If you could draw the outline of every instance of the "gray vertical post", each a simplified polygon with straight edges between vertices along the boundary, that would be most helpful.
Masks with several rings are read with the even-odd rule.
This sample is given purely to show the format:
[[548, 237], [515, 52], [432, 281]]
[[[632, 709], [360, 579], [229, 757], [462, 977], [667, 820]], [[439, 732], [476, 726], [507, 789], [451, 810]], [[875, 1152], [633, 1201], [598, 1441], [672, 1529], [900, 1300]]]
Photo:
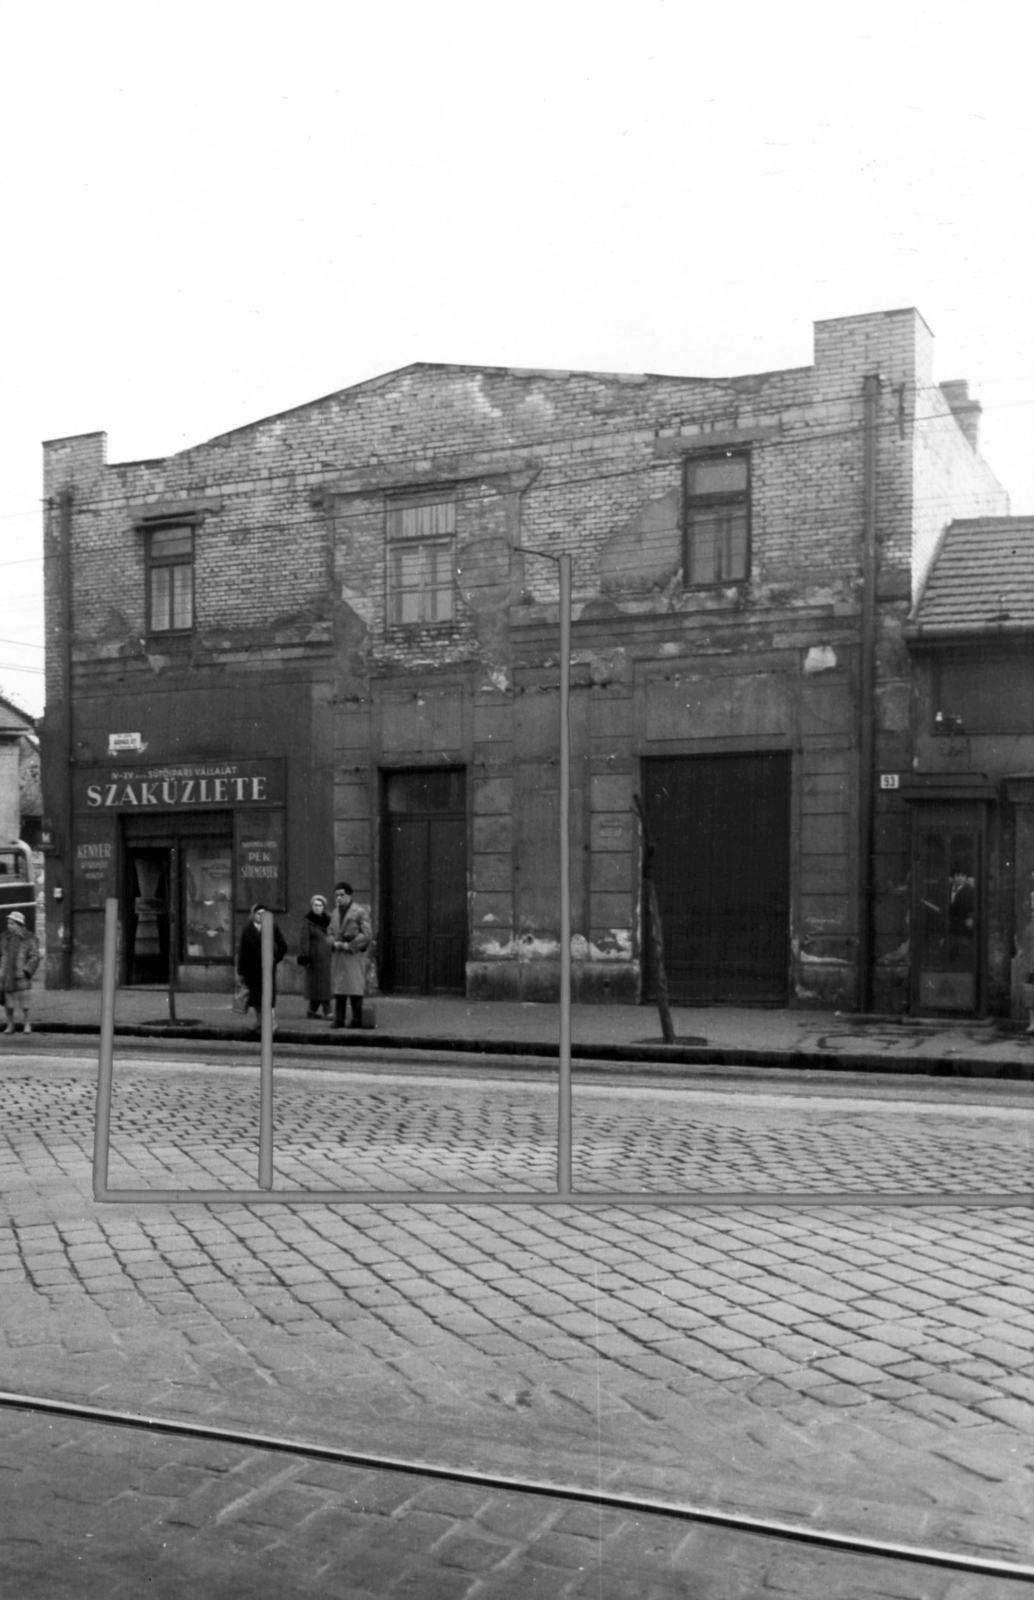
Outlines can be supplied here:
[[273, 1097], [272, 1004], [274, 965], [273, 914], [265, 909], [261, 914], [261, 956], [262, 978], [260, 1081], [259, 1188], [272, 1189], [273, 1179]]
[[180, 945], [179, 926], [179, 854], [177, 846], [174, 842], [170, 850], [167, 888], [168, 904], [168, 1019], [171, 1024], [176, 1025], [176, 989], [178, 954]]
[[572, 1192], [571, 986], [571, 873], [570, 850], [570, 708], [571, 610], [572, 568], [569, 553], [559, 556], [560, 700], [560, 931], [561, 948], [558, 1136], [557, 1191], [566, 1195]]
[[102, 981], [101, 1029], [100, 1034], [93, 1162], [93, 1192], [95, 1200], [101, 1200], [107, 1190], [111, 1108], [118, 924], [118, 902], [116, 898], [107, 898], [105, 905], [105, 915]]

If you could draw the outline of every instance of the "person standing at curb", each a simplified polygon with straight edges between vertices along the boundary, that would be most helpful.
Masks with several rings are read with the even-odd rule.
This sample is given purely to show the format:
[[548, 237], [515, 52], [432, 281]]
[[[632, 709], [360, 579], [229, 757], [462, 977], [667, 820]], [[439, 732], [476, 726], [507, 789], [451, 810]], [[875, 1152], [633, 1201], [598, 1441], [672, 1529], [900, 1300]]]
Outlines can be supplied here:
[[32, 1034], [30, 1015], [32, 978], [40, 962], [39, 944], [27, 927], [22, 912], [14, 911], [8, 915], [4, 933], [0, 937], [0, 988], [2, 992], [6, 1019], [5, 1034], [15, 1033], [14, 1008], [17, 1003], [22, 1010], [22, 1033]]
[[[251, 908], [250, 918], [241, 935], [236, 970], [238, 976], [247, 989], [247, 1009], [254, 1009], [256, 1014], [254, 1026], [256, 1030], [261, 1029], [261, 1011], [263, 995], [263, 985], [261, 940], [262, 914], [267, 908], [259, 902]], [[273, 1024], [275, 1028], [276, 967], [286, 955], [287, 943], [274, 921], [273, 930], [273, 970], [271, 1004], [273, 1011]]]
[[329, 934], [332, 949], [331, 972], [335, 1011], [331, 1027], [345, 1028], [346, 1002], [351, 1001], [351, 1028], [362, 1027], [362, 1010], [365, 985], [366, 955], [372, 942], [372, 926], [368, 909], [354, 901], [351, 885], [343, 881], [335, 885], [335, 907], [330, 920]]
[[328, 932], [330, 921], [325, 898], [315, 894], [310, 903], [310, 907], [302, 923], [299, 944], [298, 964], [306, 970], [306, 986], [308, 1001], [307, 1017], [316, 1018], [321, 1011], [328, 1020], [331, 1013], [331, 947]]

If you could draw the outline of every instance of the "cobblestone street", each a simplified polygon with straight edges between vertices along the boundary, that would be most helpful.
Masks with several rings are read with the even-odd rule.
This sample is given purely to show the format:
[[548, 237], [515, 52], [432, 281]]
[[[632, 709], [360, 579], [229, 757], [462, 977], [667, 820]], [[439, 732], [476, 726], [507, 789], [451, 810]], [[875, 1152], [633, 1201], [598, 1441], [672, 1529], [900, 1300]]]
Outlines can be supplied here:
[[[2, 1388], [490, 1473], [628, 1494], [1002, 1561], [1031, 1563], [1032, 1293], [1029, 1208], [718, 1207], [710, 1210], [323, 1206], [95, 1206], [90, 1188], [95, 1064], [38, 1053], [3, 1057], [0, 1183], [10, 1219], [0, 1244]], [[1031, 1117], [1022, 1088], [974, 1097], [829, 1094], [645, 1087], [575, 1085], [575, 1187], [1031, 1194]], [[493, 1514], [459, 1487], [408, 1484], [379, 1516], [413, 1559], [395, 1563], [354, 1508], [341, 1525], [341, 1549], [371, 1548], [394, 1575], [353, 1581], [355, 1594], [615, 1594], [980, 1596], [1027, 1587], [986, 1578], [884, 1572], [871, 1591], [844, 1577], [846, 1557], [796, 1547], [779, 1552], [721, 1530], [673, 1524], [652, 1567], [635, 1541], [658, 1537], [575, 1507], [535, 1502], [535, 1520], [478, 1572], [441, 1554], [466, 1539], [480, 1561]], [[276, 1074], [277, 1183], [434, 1188], [553, 1186], [556, 1093], [542, 1083], [386, 1077], [286, 1067]], [[130, 1475], [120, 1492], [126, 1530], [177, 1526], [216, 1551], [215, 1526], [242, 1524], [240, 1539], [294, 1564], [297, 1593], [318, 1593], [333, 1560], [331, 1531], [351, 1494], [335, 1468], [162, 1443], [140, 1485]], [[251, 1068], [150, 1060], [117, 1062], [111, 1185], [255, 1185], [258, 1075]], [[28, 1493], [50, 1457], [120, 1451], [62, 1422], [41, 1442], [40, 1420], [8, 1414], [2, 1460]], [[581, 1553], [562, 1580], [531, 1552], [539, 1540]], [[274, 1486], [242, 1501], [234, 1474]], [[180, 1482], [169, 1512], [159, 1483]], [[618, 1578], [637, 1566], [637, 1589]]]

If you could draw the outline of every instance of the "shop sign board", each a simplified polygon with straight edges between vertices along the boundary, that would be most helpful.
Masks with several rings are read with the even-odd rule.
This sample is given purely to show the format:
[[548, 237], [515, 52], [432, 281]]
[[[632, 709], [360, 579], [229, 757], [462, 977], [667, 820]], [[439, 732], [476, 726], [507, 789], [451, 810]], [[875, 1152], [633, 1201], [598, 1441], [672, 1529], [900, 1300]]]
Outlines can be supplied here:
[[104, 817], [81, 819], [75, 830], [73, 868], [75, 903], [77, 909], [103, 909], [106, 899], [116, 894], [116, 847], [114, 822]]
[[80, 768], [75, 773], [76, 811], [97, 814], [257, 807], [283, 804], [285, 787], [283, 759], [188, 762], [153, 765], [142, 764]]
[[282, 811], [267, 811], [237, 818], [236, 858], [237, 904], [239, 909], [247, 909], [260, 902], [272, 911], [283, 910], [286, 905], [284, 846], [284, 820]]

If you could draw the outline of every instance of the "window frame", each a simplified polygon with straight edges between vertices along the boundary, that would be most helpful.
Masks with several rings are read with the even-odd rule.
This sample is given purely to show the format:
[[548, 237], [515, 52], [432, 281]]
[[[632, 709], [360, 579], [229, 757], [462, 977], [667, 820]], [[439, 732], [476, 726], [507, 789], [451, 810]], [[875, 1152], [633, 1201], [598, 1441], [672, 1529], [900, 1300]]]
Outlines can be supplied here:
[[[683, 457], [682, 490], [682, 563], [683, 587], [689, 590], [725, 589], [750, 583], [752, 566], [752, 452], [749, 445], [730, 445], [725, 447], [691, 452]], [[693, 522], [694, 512], [725, 506], [740, 506], [745, 509], [745, 526], [742, 574], [735, 576], [702, 580], [692, 579]], [[744, 488], [731, 491], [713, 491], [699, 494], [691, 492], [692, 472], [701, 465], [722, 460], [742, 460], [746, 468], [746, 482]]]
[[[388, 498], [385, 509], [385, 620], [387, 628], [404, 630], [450, 628], [455, 625], [457, 617], [457, 595], [455, 569], [457, 499], [454, 488], [450, 485], [426, 493]], [[419, 552], [423, 559], [432, 554], [435, 564], [435, 576], [439, 574], [440, 552], [446, 552], [448, 581], [407, 585], [399, 581], [398, 567], [404, 551]], [[450, 526], [446, 532], [427, 533], [401, 531], [406, 513], [439, 506], [450, 508]], [[441, 596], [448, 594], [448, 615], [405, 618], [400, 614], [406, 596], [418, 596], [422, 611], [428, 598], [434, 596], [434, 611], [438, 610]]]
[[[145, 560], [146, 620], [148, 635], [163, 638], [187, 636], [194, 632], [196, 625], [195, 569], [196, 565], [196, 525], [191, 519], [172, 518], [150, 524], [145, 528], [146, 542]], [[189, 621], [186, 625], [176, 623], [175, 593], [175, 579], [170, 577], [170, 589], [168, 599], [169, 627], [158, 626], [155, 619], [154, 575], [159, 571], [173, 572], [178, 569], [186, 569], [189, 573]], [[182, 533], [190, 538], [189, 557], [181, 551], [156, 556], [154, 552], [155, 535]]]

